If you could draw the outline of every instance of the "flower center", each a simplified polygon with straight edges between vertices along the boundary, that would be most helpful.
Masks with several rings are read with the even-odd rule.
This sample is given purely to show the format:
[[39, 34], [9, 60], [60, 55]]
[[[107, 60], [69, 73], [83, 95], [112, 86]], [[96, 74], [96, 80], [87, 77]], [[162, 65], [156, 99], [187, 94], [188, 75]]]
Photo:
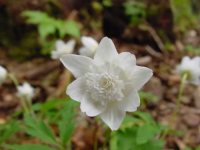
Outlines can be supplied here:
[[100, 74], [92, 73], [87, 73], [86, 76], [86, 90], [91, 99], [95, 101], [95, 102], [99, 102], [103, 105], [110, 101], [120, 101], [122, 100], [124, 96], [123, 92], [124, 86], [123, 81], [118, 78], [120, 77], [107, 73]]

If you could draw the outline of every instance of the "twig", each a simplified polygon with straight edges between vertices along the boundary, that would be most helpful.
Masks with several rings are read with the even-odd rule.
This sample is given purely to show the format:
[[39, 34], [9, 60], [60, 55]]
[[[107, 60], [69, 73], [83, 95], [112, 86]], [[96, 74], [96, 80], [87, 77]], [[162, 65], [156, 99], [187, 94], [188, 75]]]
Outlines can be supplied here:
[[161, 39], [158, 35], [154, 29], [155, 28], [153, 28], [147, 23], [145, 23], [145, 28], [151, 35], [157, 44], [157, 45], [162, 52], [164, 52], [164, 45]]
[[148, 53], [154, 57], [159, 58], [163, 57], [162, 56], [162, 54], [158, 52], [156, 52], [153, 48], [148, 45], [146, 46], [145, 47], [145, 48]]

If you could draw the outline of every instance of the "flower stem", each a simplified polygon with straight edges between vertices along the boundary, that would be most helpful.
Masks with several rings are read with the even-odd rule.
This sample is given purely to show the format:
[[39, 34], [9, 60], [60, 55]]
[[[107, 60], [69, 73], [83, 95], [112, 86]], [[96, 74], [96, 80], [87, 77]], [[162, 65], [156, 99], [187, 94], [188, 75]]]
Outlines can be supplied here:
[[24, 98], [20, 98], [22, 99], [20, 100], [23, 108], [25, 112], [25, 113], [29, 113], [29, 108], [28, 108], [26, 100]]
[[182, 76], [180, 85], [178, 93], [178, 96], [176, 100], [176, 105], [175, 109], [173, 113], [173, 121], [176, 120], [178, 112], [179, 112], [181, 103], [181, 100], [185, 86], [185, 83], [188, 77], [188, 73], [186, 71]]
[[17, 78], [12, 74], [9, 73], [8, 76], [13, 82], [16, 87], [16, 89], [19, 85]]

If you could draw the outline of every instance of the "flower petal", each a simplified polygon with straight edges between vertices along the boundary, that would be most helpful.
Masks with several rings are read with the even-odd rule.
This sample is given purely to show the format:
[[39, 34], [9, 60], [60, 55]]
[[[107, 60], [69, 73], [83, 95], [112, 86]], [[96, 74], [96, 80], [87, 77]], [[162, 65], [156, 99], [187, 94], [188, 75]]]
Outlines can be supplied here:
[[144, 84], [151, 78], [153, 74], [152, 70], [146, 67], [136, 66], [133, 68], [132, 75], [132, 81], [131, 85], [134, 90], [138, 90], [141, 89]]
[[94, 61], [99, 64], [102, 64], [102, 62], [105, 63], [103, 62], [108, 62], [112, 60], [112, 58], [116, 57], [118, 54], [113, 42], [112, 41], [112, 40], [106, 37], [104, 37], [101, 41], [96, 51], [96, 53], [94, 57]]
[[96, 116], [103, 112], [105, 108], [103, 105], [98, 104], [93, 101], [94, 100], [88, 99], [88, 97], [86, 96], [84, 97], [83, 97], [81, 101], [81, 105], [80, 107], [82, 112], [86, 112], [86, 115], [92, 117]]
[[119, 66], [120, 64], [121, 68], [125, 68], [124, 69], [129, 71], [131, 69], [136, 65], [136, 59], [135, 55], [132, 54], [128, 52], [123, 52], [119, 54], [117, 58], [118, 64]]
[[81, 76], [88, 72], [89, 72], [90, 68], [93, 67], [93, 60], [91, 58], [83, 56], [71, 54], [67, 54], [67, 55], [62, 56], [60, 59], [64, 66], [70, 71], [71, 71], [74, 76], [77, 77]]
[[71, 39], [73, 40], [69, 40], [65, 45], [66, 47], [66, 51], [69, 53], [72, 53], [74, 49], [76, 41], [75, 43], [75, 40]]
[[74, 100], [80, 102], [84, 95], [84, 78], [80, 78], [82, 77], [79, 78], [74, 81], [67, 87], [67, 92], [66, 90], [67, 95], [68, 95]]
[[110, 106], [112, 107], [107, 107], [107, 109], [101, 114], [100, 115], [101, 119], [112, 129], [110, 130], [117, 130], [121, 124], [124, 118], [126, 113], [124, 113], [126, 112], [121, 110], [116, 106]]
[[57, 40], [55, 44], [55, 45], [56, 50], [63, 49], [61, 48], [65, 45], [64, 41], [61, 40]]
[[190, 57], [186, 56], [182, 59], [182, 63], [187, 63], [191, 61]]
[[124, 111], [133, 112], [137, 110], [137, 108], [140, 104], [140, 98], [137, 92], [136, 91], [132, 91], [128, 96], [124, 98], [124, 100], [119, 102], [118, 104], [120, 109]]
[[92, 50], [96, 49], [98, 46], [98, 45], [97, 41], [90, 37], [84, 36], [82, 36], [81, 41], [86, 48]]
[[91, 57], [92, 58], [94, 54], [94, 52], [89, 49], [85, 47], [81, 47], [79, 50], [79, 54], [84, 56]]

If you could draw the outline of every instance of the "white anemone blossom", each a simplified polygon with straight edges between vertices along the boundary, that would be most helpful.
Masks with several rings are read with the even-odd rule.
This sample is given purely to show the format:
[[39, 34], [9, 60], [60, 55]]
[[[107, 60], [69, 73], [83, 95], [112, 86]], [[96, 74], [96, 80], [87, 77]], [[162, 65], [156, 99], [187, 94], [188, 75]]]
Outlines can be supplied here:
[[94, 39], [90, 37], [86, 36], [82, 36], [81, 39], [81, 41], [83, 45], [84, 46], [79, 49], [79, 54], [82, 55], [87, 56], [93, 58], [95, 53], [98, 46], [98, 42]]
[[34, 88], [28, 83], [26, 82], [24, 83], [20, 86], [17, 87], [17, 96], [21, 98], [25, 98], [27, 100], [31, 100], [33, 98], [34, 94]]
[[4, 67], [0, 66], [0, 85], [4, 82], [6, 78], [8, 73], [7, 72], [7, 71]]
[[151, 69], [145, 67], [137, 66], [136, 63], [136, 59], [134, 55], [128, 52], [118, 53], [111, 39], [104, 37], [101, 41], [97, 48], [97, 50], [93, 59], [84, 56], [69, 54], [61, 57], [61, 61], [67, 69], [69, 69], [72, 73], [77, 79], [70, 84], [67, 89], [67, 94], [73, 99], [81, 103], [80, 105], [81, 111], [86, 113], [86, 115], [93, 117], [99, 115], [104, 122], [113, 130], [117, 130], [122, 122], [125, 116], [126, 112], [132, 112], [137, 110], [137, 108], [140, 104], [140, 99], [138, 95], [138, 91], [151, 77], [153, 73]]
[[191, 59], [187, 56], [183, 57], [183, 58], [181, 62], [177, 67], [177, 71], [180, 75], [184, 75], [182, 74], [187, 73], [188, 75], [187, 79], [188, 79], [189, 82], [195, 85], [200, 85], [200, 57], [195, 57], [192, 59]]
[[61, 40], [57, 40], [55, 45], [55, 49], [57, 50], [52, 51], [51, 54], [52, 59], [58, 59], [63, 55], [73, 53], [75, 45], [75, 40], [69, 40], [66, 44], [65, 42]]

